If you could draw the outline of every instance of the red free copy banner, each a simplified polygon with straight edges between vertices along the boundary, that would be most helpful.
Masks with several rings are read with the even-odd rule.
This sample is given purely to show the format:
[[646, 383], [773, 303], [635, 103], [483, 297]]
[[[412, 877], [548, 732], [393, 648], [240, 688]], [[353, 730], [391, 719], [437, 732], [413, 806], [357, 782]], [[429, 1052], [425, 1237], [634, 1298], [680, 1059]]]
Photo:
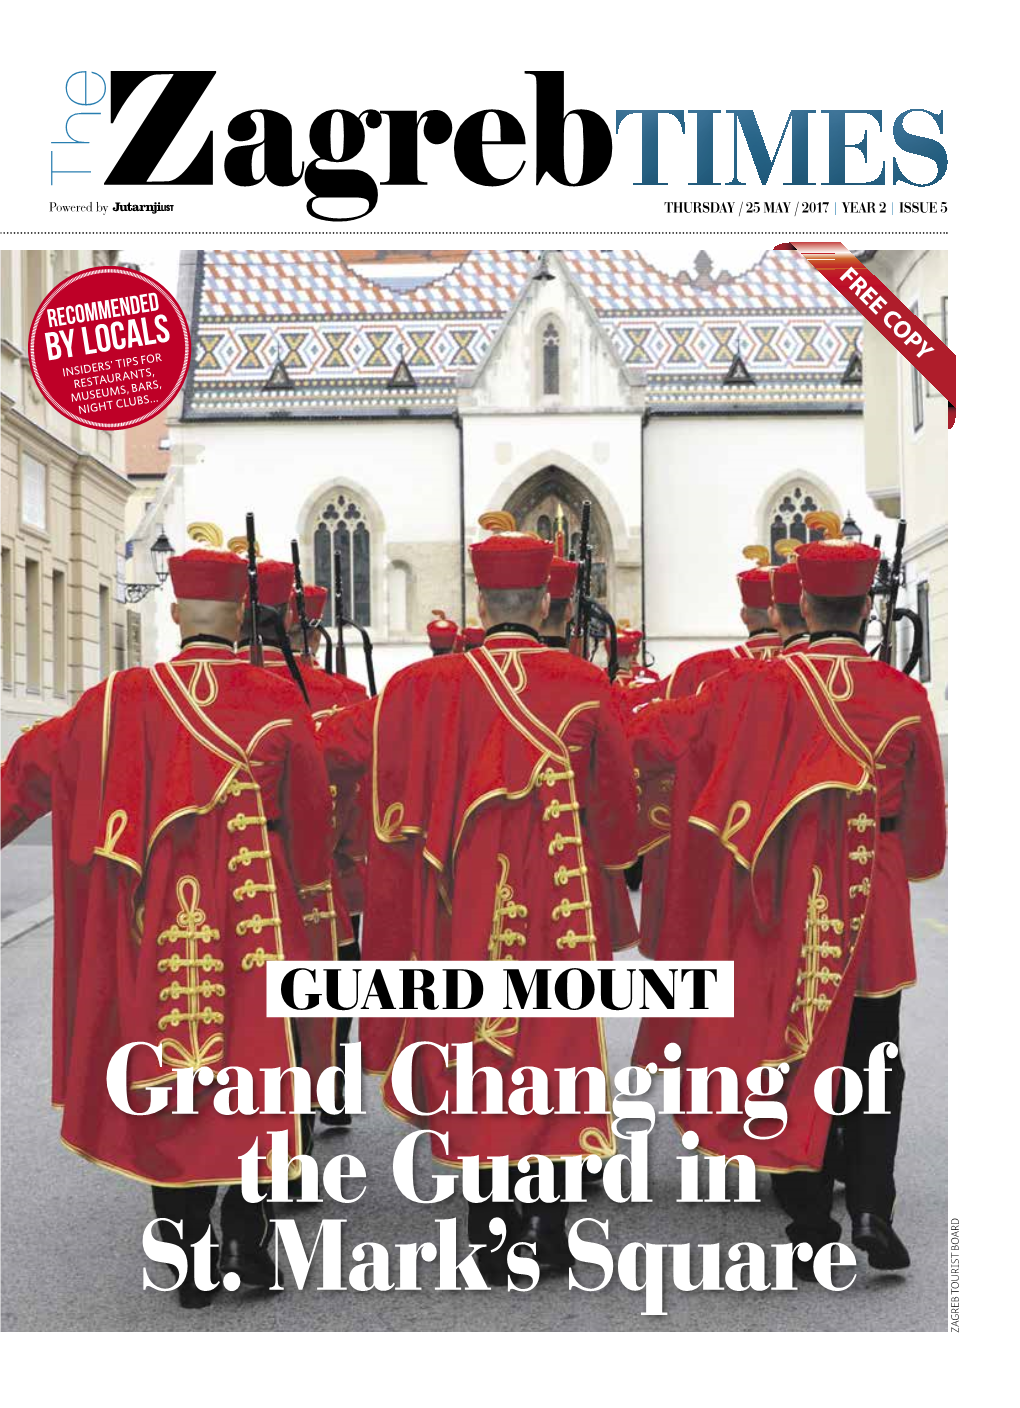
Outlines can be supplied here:
[[795, 243], [776, 245], [779, 251], [795, 251], [803, 255], [871, 324], [889, 342], [946, 398], [949, 404], [948, 423], [951, 429], [955, 421], [956, 385], [956, 355], [931, 330], [920, 316], [905, 308], [900, 300], [840, 242]]
[[33, 376], [43, 395], [58, 412], [77, 423], [111, 430], [141, 424], [155, 417], [173, 401], [187, 376], [191, 344], [187, 320], [177, 301], [160, 282], [136, 270], [101, 265], [70, 276], [55, 286], [39, 305], [30, 329], [28, 351]]

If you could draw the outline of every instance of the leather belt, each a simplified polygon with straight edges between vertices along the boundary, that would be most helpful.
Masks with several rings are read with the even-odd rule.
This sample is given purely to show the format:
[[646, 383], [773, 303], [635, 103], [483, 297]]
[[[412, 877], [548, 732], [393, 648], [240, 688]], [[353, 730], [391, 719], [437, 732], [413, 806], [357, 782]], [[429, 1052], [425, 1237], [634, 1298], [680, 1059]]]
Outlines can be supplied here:
[[894, 832], [897, 828], [899, 819], [898, 816], [889, 816], [880, 818], [880, 832]]

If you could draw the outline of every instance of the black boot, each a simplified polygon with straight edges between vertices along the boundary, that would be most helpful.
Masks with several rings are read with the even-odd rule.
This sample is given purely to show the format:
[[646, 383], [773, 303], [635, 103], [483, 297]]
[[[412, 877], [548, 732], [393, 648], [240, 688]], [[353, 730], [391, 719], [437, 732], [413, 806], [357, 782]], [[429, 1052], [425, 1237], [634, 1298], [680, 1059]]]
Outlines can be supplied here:
[[551, 1274], [561, 1274], [566, 1272], [575, 1264], [573, 1256], [569, 1249], [566, 1226], [568, 1207], [564, 1201], [553, 1203], [539, 1203], [521, 1207], [522, 1227], [520, 1239], [533, 1245], [536, 1260], [541, 1270]]
[[[521, 1227], [514, 1202], [495, 1202], [491, 1200], [492, 1186], [491, 1170], [484, 1168], [479, 1170], [479, 1191], [484, 1195], [489, 1195], [487, 1201], [479, 1203], [467, 1203], [467, 1231], [469, 1243], [480, 1248], [475, 1254], [475, 1261], [489, 1286], [495, 1288], [505, 1288], [508, 1274], [507, 1255], [510, 1246], [521, 1239]], [[497, 1233], [490, 1231], [489, 1222], [500, 1217], [507, 1226], [501, 1242]]]
[[231, 1186], [225, 1195], [221, 1213], [222, 1232], [219, 1267], [221, 1280], [229, 1273], [235, 1273], [243, 1285], [267, 1289], [272, 1288], [277, 1279], [275, 1262], [269, 1250], [271, 1228], [265, 1202], [249, 1203], [242, 1197], [240, 1186]]
[[[162, 1219], [158, 1231], [161, 1240], [180, 1247], [185, 1251], [188, 1259], [188, 1269], [185, 1279], [178, 1288], [178, 1298], [182, 1309], [200, 1309], [209, 1307], [214, 1292], [200, 1289], [195, 1280], [195, 1260], [194, 1247], [210, 1229], [211, 1214], [218, 1190], [215, 1185], [203, 1185], [190, 1188], [152, 1187], [152, 1198], [156, 1216]], [[215, 1280], [216, 1268], [214, 1257], [211, 1269]], [[182, 1232], [178, 1232], [172, 1223], [181, 1224]]]
[[855, 1246], [867, 1252], [869, 1265], [874, 1269], [887, 1270], [905, 1270], [910, 1264], [909, 1253], [903, 1242], [894, 1231], [889, 1221], [876, 1213], [862, 1213], [852, 1218], [852, 1241]]

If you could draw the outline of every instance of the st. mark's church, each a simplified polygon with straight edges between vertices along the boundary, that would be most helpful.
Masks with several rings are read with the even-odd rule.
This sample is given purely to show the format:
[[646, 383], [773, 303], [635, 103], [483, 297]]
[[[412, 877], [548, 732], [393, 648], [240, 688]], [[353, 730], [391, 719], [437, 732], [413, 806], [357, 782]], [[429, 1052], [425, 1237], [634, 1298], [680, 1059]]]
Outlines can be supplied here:
[[[169, 430], [172, 470], [133, 534], [137, 561], [160, 523], [180, 550], [190, 521], [215, 522], [228, 538], [243, 531], [245, 511], [254, 510], [262, 553], [289, 558], [291, 538], [299, 539], [306, 577], [330, 586], [335, 550], [340, 550], [348, 611], [372, 632], [382, 677], [424, 653], [425, 625], [435, 607], [461, 622], [476, 612], [468, 549], [485, 510], [508, 509], [522, 527], [550, 538], [560, 523], [575, 542], [582, 501], [591, 500], [596, 591], [617, 619], [643, 626], [658, 668], [741, 636], [735, 578], [744, 545], [805, 537], [804, 514], [814, 508], [852, 513], [868, 538], [890, 524], [873, 510], [865, 490], [859, 319], [797, 253], [768, 252], [748, 271], [732, 277], [702, 253], [691, 271], [669, 276], [634, 251], [199, 251], [182, 254], [178, 295], [191, 320], [194, 346], [190, 377]], [[165, 604], [158, 594], [146, 602], [145, 655], [152, 658], [173, 648]]]

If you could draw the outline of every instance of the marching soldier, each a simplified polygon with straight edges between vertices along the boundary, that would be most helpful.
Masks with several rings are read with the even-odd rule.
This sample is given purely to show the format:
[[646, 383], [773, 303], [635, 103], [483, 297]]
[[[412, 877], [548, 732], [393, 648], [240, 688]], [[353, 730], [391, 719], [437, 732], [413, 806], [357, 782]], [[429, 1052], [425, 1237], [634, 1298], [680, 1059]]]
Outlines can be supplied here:
[[780, 640], [782, 655], [803, 651], [809, 644], [809, 634], [807, 625], [801, 612], [801, 588], [800, 575], [795, 561], [772, 569], [771, 578], [772, 600], [769, 609], [769, 619]]
[[[633, 771], [614, 691], [604, 673], [576, 657], [544, 647], [539, 634], [547, 615], [552, 544], [515, 531], [509, 514], [486, 514], [480, 521], [492, 534], [471, 548], [486, 643], [469, 654], [405, 669], [392, 678], [378, 700], [325, 721], [320, 734], [331, 769], [370, 765], [373, 818], [365, 918], [366, 953], [374, 960], [414, 956], [468, 961], [510, 958], [575, 962], [612, 956], [602, 870], [624, 868], [633, 858], [635, 797]], [[369, 1019], [361, 1023], [366, 1066], [388, 1073], [399, 1053], [412, 1042], [473, 1042], [480, 1061], [506, 1072], [528, 1065], [553, 1073], [560, 1065], [605, 1067], [606, 1054], [600, 1021], [582, 1018], [524, 1019]], [[435, 1158], [452, 1164], [476, 1154], [487, 1167], [496, 1155], [565, 1157], [614, 1149], [611, 1119], [588, 1114], [432, 1115]], [[569, 1265], [565, 1205], [558, 1199], [519, 1217], [509, 1208], [510, 1238], [533, 1240], [541, 1266], [562, 1270]], [[414, 1071], [419, 1108], [437, 1110], [452, 1102], [456, 1072], [434, 1047], [418, 1051]], [[492, 1208], [471, 1204], [467, 1214], [470, 1240], [485, 1247]], [[505, 1248], [483, 1251], [479, 1261], [489, 1278], [506, 1278]], [[403, 1112], [388, 1077], [383, 1099], [397, 1114]]]
[[476, 649], [484, 643], [485, 635], [485, 628], [472, 618], [467, 620], [463, 628], [459, 633], [458, 638], [457, 649], [462, 652], [466, 652]]
[[563, 556], [563, 536], [561, 532], [557, 537], [556, 547], [549, 573], [548, 589], [550, 600], [548, 615], [543, 623], [542, 642], [551, 648], [564, 650], [568, 648], [567, 634], [575, 614], [575, 597], [579, 564]]
[[629, 620], [622, 619], [618, 624], [617, 639], [618, 671], [615, 682], [622, 687], [631, 689], [639, 687], [658, 684], [661, 677], [653, 670], [638, 661], [638, 655], [644, 638], [641, 629], [631, 627]]
[[432, 657], [441, 657], [453, 653], [457, 644], [459, 631], [456, 622], [447, 618], [444, 611], [433, 608], [432, 615], [433, 619], [427, 623], [426, 629]]
[[[736, 646], [699, 653], [680, 662], [665, 679], [649, 683], [635, 682], [627, 692], [628, 706], [635, 710], [656, 699], [678, 699], [694, 695], [712, 678], [740, 662], [769, 660], [781, 650], [781, 638], [771, 614], [773, 610], [772, 581], [775, 569], [766, 568], [771, 556], [765, 546], [753, 545], [744, 548], [744, 556], [758, 564], [737, 574], [736, 580], [741, 599], [741, 619], [748, 632], [747, 641]], [[671, 818], [676, 800], [673, 777], [664, 775], [641, 787], [641, 888], [640, 941], [642, 952], [649, 956], [656, 954], [664, 910], [671, 841]], [[647, 1060], [657, 1059], [651, 1050], [640, 1049]], [[657, 1028], [642, 1027], [643, 1036]], [[682, 819], [682, 801], [677, 815]]]
[[[561, 651], [569, 650], [567, 631], [574, 618], [574, 597], [576, 592], [579, 564], [562, 556], [564, 538], [562, 533], [558, 533], [548, 579], [549, 609], [543, 624], [542, 642], [551, 649]], [[630, 878], [639, 867], [637, 863], [620, 874], [613, 873], [606, 876], [605, 894], [607, 909], [607, 926], [614, 951], [630, 948], [638, 943], [637, 924], [627, 891], [628, 886], [637, 889], [637, 884], [630, 885]]]
[[[768, 1143], [748, 1135], [739, 1118], [717, 1114], [693, 1119], [702, 1146], [715, 1152], [748, 1154], [774, 1175], [777, 1197], [790, 1218], [787, 1235], [816, 1249], [840, 1237], [840, 1225], [831, 1217], [833, 1125], [812, 1096], [820, 1072], [842, 1065], [866, 1082], [872, 1050], [882, 1047], [887, 1114], [869, 1114], [860, 1106], [842, 1119], [847, 1204], [854, 1242], [878, 1269], [902, 1269], [910, 1257], [892, 1226], [895, 1157], [904, 1077], [899, 1051], [899, 994], [916, 980], [907, 883], [939, 873], [945, 854], [944, 786], [937, 734], [924, 687], [869, 656], [859, 640], [880, 553], [862, 544], [832, 538], [802, 545], [796, 558], [802, 587], [800, 607], [811, 637], [805, 650], [784, 653], [770, 665], [736, 667], [712, 680], [696, 699], [651, 705], [634, 720], [632, 741], [644, 781], [663, 772], [686, 780], [684, 811], [690, 818], [671, 866], [659, 958], [680, 933], [688, 937], [684, 956], [735, 960], [736, 1016], [727, 1022], [690, 1022], [681, 1043], [688, 1068], [726, 1064], [743, 1073], [765, 1064], [789, 1063], [785, 1124]], [[794, 1265], [809, 1279], [811, 1266]]]
[[797, 540], [785, 539], [777, 542], [774, 547], [788, 560], [780, 566], [772, 568], [770, 574], [771, 600], [768, 610], [769, 623], [780, 638], [782, 653], [798, 652], [806, 648], [809, 638], [808, 630], [800, 606], [802, 590], [799, 571], [796, 564], [796, 557], [801, 545]]
[[[343, 675], [325, 673], [312, 657], [313, 633], [309, 632], [308, 658], [303, 658], [304, 634], [298, 621], [296, 628], [295, 568], [291, 562], [260, 559], [257, 564], [263, 667], [286, 682], [294, 682], [295, 669], [316, 729], [323, 720], [366, 697], [365, 687]], [[334, 885], [331, 894], [303, 896], [306, 924], [330, 925], [331, 948], [321, 950], [320, 958], [357, 961], [360, 957], [355, 919], [364, 907], [364, 874], [367, 844], [367, 815], [356, 783], [341, 796], [335, 787], [330, 787], [334, 798]], [[334, 1020], [331, 1062], [338, 1067], [335, 1092], [338, 1113], [319, 1110], [318, 1119], [328, 1127], [350, 1128], [351, 1118], [344, 1108], [344, 1045], [351, 1034], [352, 1018], [342, 1017]], [[307, 586], [303, 588], [306, 604], [316, 614], [311, 619], [320, 622], [327, 595], [326, 588]], [[243, 624], [241, 644], [247, 645], [251, 629], [250, 605]], [[314, 1028], [315, 1037], [326, 1024]], [[337, 904], [337, 891], [343, 903]]]
[[[196, 1115], [184, 1118], [166, 1110], [137, 1118], [106, 1097], [106, 1071], [116, 1051], [134, 1043], [125, 1071], [126, 1101], [141, 1114], [174, 1070], [245, 1068], [253, 1075], [255, 1108], [266, 1106], [264, 1069], [295, 1067], [295, 1043], [289, 1021], [266, 1016], [264, 966], [272, 958], [303, 959], [311, 950], [297, 891], [330, 883], [331, 804], [327, 780], [312, 727], [291, 686], [254, 669], [233, 651], [246, 585], [246, 564], [232, 553], [199, 548], [169, 561], [182, 649], [169, 663], [117, 672], [85, 693], [71, 712], [28, 733], [15, 744], [3, 768], [3, 844], [48, 810], [53, 812], [55, 916], [53, 1099], [63, 1109], [62, 1142], [91, 1161], [151, 1185], [161, 1232], [188, 1250], [189, 1272], [178, 1292], [183, 1307], [202, 1307], [211, 1297], [195, 1285], [192, 1246], [207, 1232], [218, 1186], [228, 1185], [221, 1212], [219, 1275], [232, 1270], [244, 1283], [269, 1287], [275, 1279], [264, 1206], [241, 1197], [239, 1159], [257, 1140], [261, 1178], [269, 1179], [271, 1135], [284, 1130], [291, 1156], [302, 1151], [301, 1121], [297, 1115], [222, 1116], [213, 1106], [214, 1088], [195, 1086]], [[293, 1078], [286, 1077], [283, 1104], [293, 1105]]]
[[704, 682], [729, 666], [736, 660], [769, 659], [778, 653], [782, 643], [768, 612], [772, 604], [771, 573], [768, 567], [770, 551], [760, 544], [744, 548], [744, 556], [756, 562], [757, 566], [741, 571], [736, 578], [741, 600], [741, 620], [748, 633], [747, 640], [736, 646], [699, 653], [680, 662], [663, 682], [653, 683], [631, 695], [630, 701], [634, 708], [655, 698], [677, 699], [695, 693]]

